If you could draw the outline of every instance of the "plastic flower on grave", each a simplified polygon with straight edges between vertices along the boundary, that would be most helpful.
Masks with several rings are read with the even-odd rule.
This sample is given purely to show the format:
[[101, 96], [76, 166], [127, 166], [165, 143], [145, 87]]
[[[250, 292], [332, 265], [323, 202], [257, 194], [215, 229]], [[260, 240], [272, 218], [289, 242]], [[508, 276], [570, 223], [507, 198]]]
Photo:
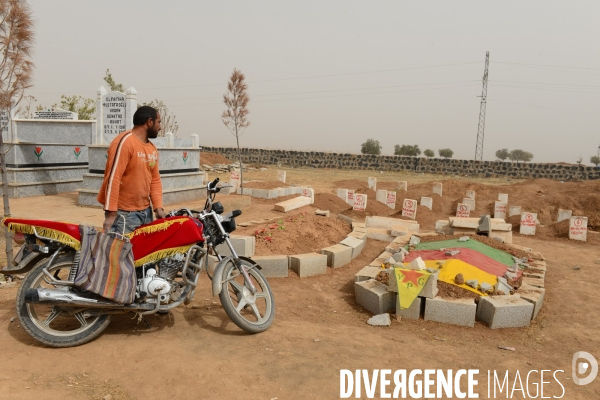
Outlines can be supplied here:
[[277, 227], [277, 225], [275, 224], [273, 224], [268, 227], [271, 229], [276, 229]]

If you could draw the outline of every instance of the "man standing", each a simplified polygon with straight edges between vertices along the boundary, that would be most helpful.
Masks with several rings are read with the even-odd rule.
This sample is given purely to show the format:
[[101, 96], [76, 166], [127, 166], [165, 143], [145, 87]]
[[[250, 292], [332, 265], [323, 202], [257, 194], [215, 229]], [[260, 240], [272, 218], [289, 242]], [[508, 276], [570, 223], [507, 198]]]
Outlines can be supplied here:
[[104, 179], [97, 198], [98, 202], [104, 205], [105, 217], [103, 228], [105, 232], [111, 231], [122, 233], [130, 233], [141, 225], [152, 222], [152, 208], [157, 218], [164, 218], [165, 214], [162, 202], [162, 184], [159, 172], [158, 159], [158, 152], [154, 144], [148, 141], [157, 137], [161, 127], [161, 118], [156, 109], [148, 106], [139, 107], [133, 117], [133, 129], [120, 134], [114, 139], [109, 147]]

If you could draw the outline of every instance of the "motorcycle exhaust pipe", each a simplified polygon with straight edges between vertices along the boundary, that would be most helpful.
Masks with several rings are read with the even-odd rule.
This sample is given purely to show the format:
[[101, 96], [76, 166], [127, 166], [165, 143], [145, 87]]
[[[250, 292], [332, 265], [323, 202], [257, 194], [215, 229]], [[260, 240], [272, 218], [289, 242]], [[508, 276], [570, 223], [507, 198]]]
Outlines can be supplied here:
[[126, 305], [117, 303], [104, 299], [95, 298], [91, 295], [77, 294], [69, 291], [52, 289], [41, 288], [39, 289], [27, 289], [25, 296], [25, 303], [43, 304], [65, 306], [92, 308], [103, 308], [129, 310], [142, 310], [155, 308], [155, 305], [145, 304], [132, 304]]

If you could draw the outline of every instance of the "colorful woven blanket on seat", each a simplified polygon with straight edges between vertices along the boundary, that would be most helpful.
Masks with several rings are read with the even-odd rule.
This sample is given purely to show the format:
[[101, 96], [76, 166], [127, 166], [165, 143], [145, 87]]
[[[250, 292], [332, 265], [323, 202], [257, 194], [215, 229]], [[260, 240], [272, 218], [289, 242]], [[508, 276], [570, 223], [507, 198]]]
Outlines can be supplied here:
[[42, 220], [11, 218], [5, 218], [1, 221], [9, 230], [15, 233], [34, 234], [34, 230], [39, 235], [52, 239], [72, 247], [78, 251], [81, 247], [81, 238], [79, 225], [70, 223], [54, 221]]
[[140, 266], [146, 263], [160, 260], [161, 259], [179, 253], [185, 253], [194, 245], [198, 242], [203, 242], [204, 240], [202, 235], [203, 227], [199, 221], [189, 217], [172, 217], [159, 220], [141, 226], [128, 235], [133, 246], [133, 250], [135, 266]]

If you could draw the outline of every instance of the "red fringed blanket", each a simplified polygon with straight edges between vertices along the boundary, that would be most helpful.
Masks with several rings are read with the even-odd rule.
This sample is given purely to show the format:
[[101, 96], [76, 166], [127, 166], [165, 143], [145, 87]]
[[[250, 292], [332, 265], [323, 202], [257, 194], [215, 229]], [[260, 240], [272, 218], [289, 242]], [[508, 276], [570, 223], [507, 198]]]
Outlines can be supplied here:
[[[128, 235], [133, 246], [133, 252], [136, 266], [140, 266], [146, 263], [154, 261], [179, 253], [186, 253], [195, 243], [203, 241], [202, 233], [203, 229], [201, 223], [189, 217], [170, 217], [141, 226]], [[81, 237], [79, 225], [61, 222], [42, 220], [35, 220], [12, 218], [6, 218], [1, 222], [10, 230], [16, 233], [33, 234], [35, 229], [38, 235], [53, 239], [70, 246], [77, 250], [81, 248]]]

